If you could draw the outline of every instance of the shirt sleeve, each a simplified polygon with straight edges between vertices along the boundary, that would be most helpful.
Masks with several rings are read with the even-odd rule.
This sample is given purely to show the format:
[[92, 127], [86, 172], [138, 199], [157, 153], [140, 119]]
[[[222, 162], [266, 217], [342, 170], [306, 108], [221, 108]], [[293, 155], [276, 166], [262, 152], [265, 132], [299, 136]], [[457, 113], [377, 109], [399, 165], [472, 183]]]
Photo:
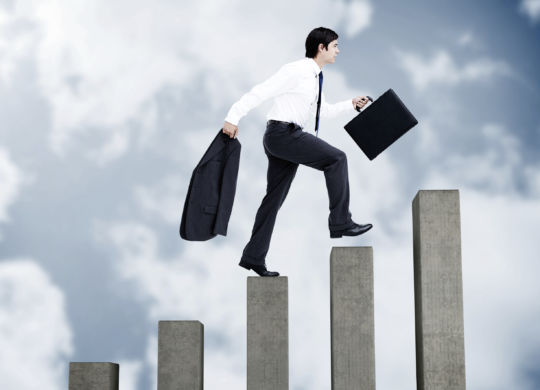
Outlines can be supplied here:
[[351, 113], [355, 113], [357, 112], [353, 106], [352, 99], [345, 100], [334, 104], [330, 104], [326, 102], [325, 95], [323, 91], [321, 98], [321, 109], [320, 113], [322, 117], [330, 118], [346, 112]]
[[291, 88], [297, 79], [295, 69], [291, 64], [286, 64], [279, 69], [276, 73], [266, 80], [261, 83], [254, 86], [249, 92], [245, 94], [235, 103], [231, 107], [225, 119], [228, 122], [237, 125], [241, 118], [245, 116], [249, 111], [268, 99], [277, 96]]

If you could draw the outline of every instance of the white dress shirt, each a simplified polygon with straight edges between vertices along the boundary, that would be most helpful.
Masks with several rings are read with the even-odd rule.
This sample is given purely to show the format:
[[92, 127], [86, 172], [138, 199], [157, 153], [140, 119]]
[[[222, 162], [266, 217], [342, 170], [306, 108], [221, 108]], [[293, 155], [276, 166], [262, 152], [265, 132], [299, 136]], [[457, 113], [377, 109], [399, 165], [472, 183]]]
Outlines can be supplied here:
[[[311, 58], [306, 58], [289, 63], [281, 67], [279, 71], [263, 82], [255, 86], [232, 105], [226, 117], [226, 121], [235, 125], [251, 110], [269, 98], [274, 98], [274, 103], [267, 115], [267, 119], [295, 123], [303, 128], [311, 117], [315, 118], [318, 98], [319, 82], [318, 78], [321, 70], [318, 64]], [[325, 94], [322, 92], [321, 101], [320, 117], [332, 117], [344, 112], [356, 112], [350, 99], [334, 104], [330, 104], [325, 101]]]

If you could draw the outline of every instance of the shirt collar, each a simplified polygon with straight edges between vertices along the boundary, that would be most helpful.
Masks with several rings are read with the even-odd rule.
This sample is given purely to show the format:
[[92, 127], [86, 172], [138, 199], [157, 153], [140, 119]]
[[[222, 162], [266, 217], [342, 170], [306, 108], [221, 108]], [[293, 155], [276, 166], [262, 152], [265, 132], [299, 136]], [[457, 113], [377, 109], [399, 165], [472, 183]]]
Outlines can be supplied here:
[[313, 71], [315, 75], [317, 75], [322, 71], [318, 64], [317, 64], [313, 58], [311, 58], [307, 57], [306, 59], [310, 67]]

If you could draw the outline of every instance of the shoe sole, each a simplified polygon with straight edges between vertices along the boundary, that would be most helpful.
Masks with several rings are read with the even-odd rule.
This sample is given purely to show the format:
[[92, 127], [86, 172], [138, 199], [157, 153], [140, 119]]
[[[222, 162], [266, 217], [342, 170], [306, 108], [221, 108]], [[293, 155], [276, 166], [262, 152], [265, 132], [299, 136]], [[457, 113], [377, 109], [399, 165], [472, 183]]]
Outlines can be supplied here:
[[[252, 267], [243, 263], [239, 263], [238, 265], [248, 270], [252, 270]], [[275, 277], [279, 276], [279, 274], [280, 273], [276, 272], [277, 274], [275, 275], [262, 275], [258, 274], [255, 270], [252, 271], [256, 272], [259, 276], [260, 277]]]
[[[333, 232], [330, 232], [330, 238], [340, 238], [344, 236], [343, 231], [337, 231]], [[349, 235], [350, 234], [345, 234], [345, 236], [357, 236], [365, 233], [371, 229], [372, 229], [373, 226], [370, 226], [370, 227], [363, 231], [357, 234]]]

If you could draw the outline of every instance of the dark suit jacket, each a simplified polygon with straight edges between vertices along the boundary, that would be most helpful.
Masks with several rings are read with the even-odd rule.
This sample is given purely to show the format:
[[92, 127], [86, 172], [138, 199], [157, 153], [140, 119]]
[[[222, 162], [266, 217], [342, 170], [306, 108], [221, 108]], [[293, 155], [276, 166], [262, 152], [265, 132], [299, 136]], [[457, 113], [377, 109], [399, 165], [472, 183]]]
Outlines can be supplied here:
[[193, 172], [185, 201], [180, 228], [180, 236], [186, 240], [195, 241], [203, 241], [214, 237], [218, 234], [225, 236], [234, 200], [241, 148], [240, 142], [236, 139], [232, 139], [227, 135], [223, 133], [221, 129], [205, 153]]

